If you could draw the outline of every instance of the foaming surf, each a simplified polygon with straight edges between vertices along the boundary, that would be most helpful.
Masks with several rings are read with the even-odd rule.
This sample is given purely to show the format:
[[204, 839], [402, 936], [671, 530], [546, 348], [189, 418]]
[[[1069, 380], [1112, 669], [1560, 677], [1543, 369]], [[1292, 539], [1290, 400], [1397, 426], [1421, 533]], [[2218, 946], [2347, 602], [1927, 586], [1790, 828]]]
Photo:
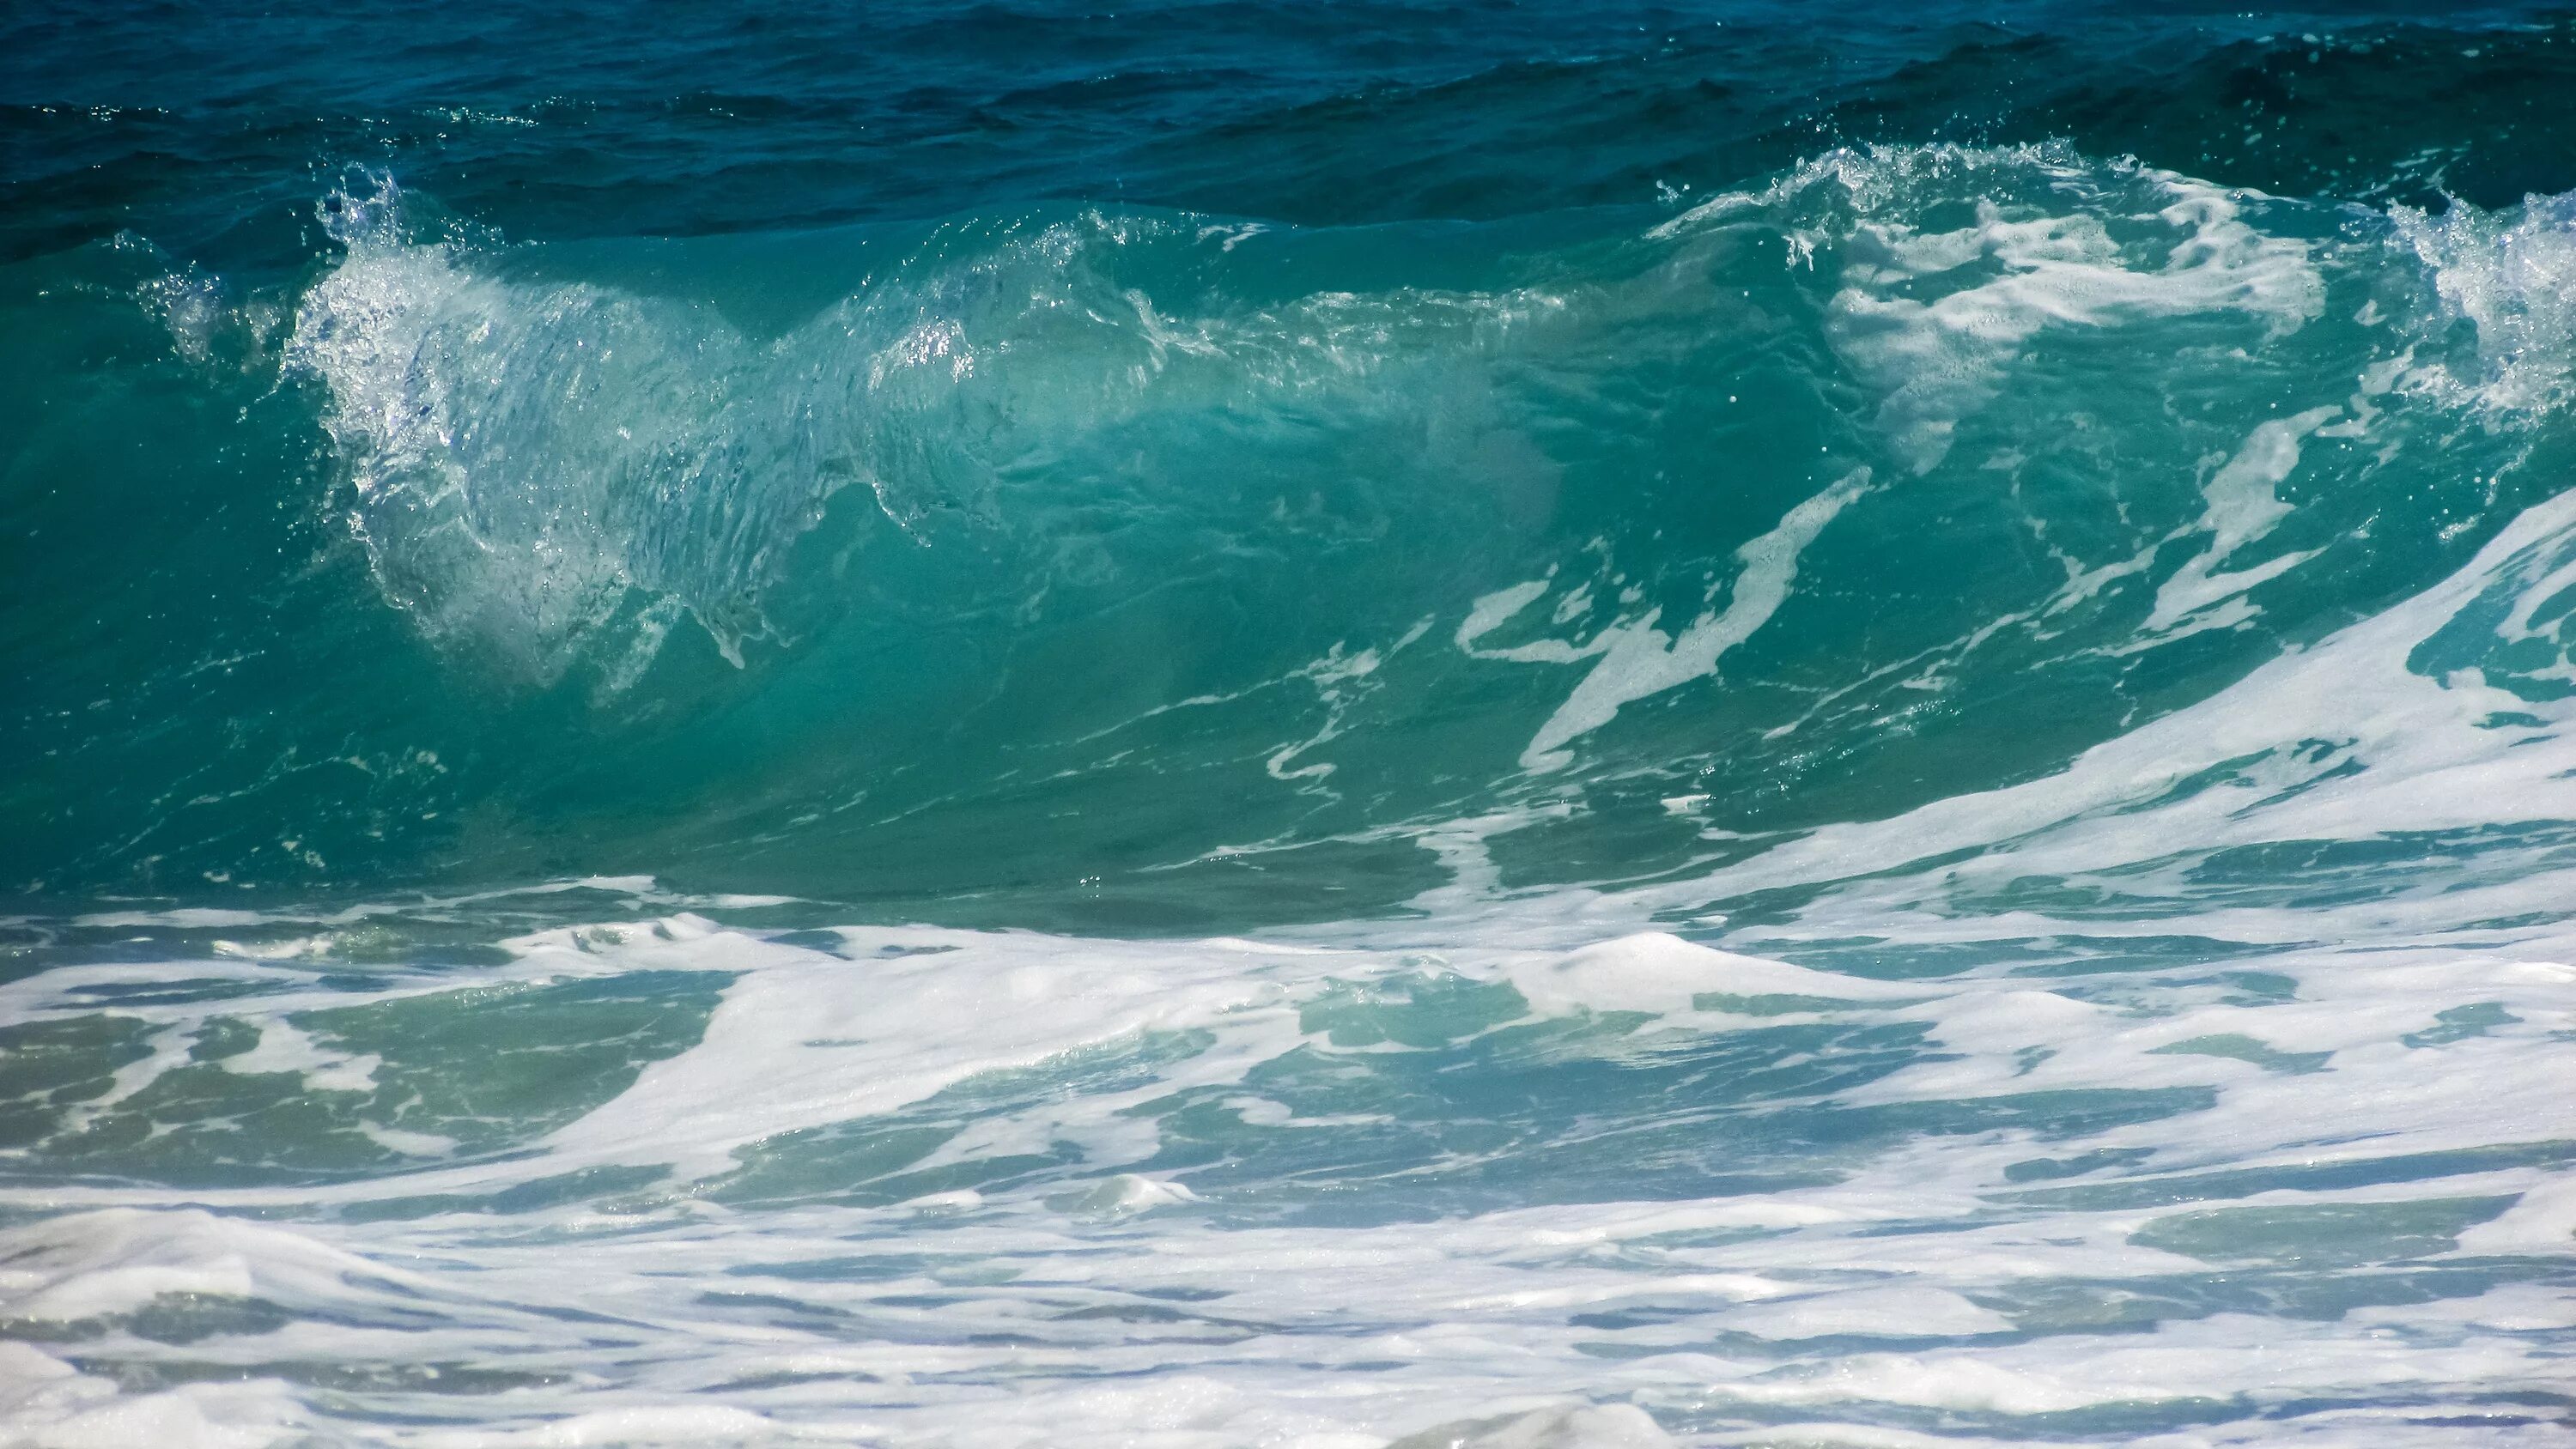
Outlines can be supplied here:
[[[1477, 1444], [2048, 1442], [2167, 1432], [2197, 1443], [2549, 1443], [2568, 1336], [2563, 1289], [2576, 1211], [2560, 1064], [2575, 1019], [2564, 865], [2540, 823], [2576, 815], [2559, 702], [2526, 700], [2484, 661], [2565, 587], [2576, 503], [2529, 511], [2444, 584], [2030, 783], [1813, 835], [1707, 877], [1635, 891], [1487, 892], [1416, 921], [1161, 943], [918, 927], [730, 928], [698, 910], [508, 938], [491, 965], [350, 972], [307, 933], [159, 966], [60, 967], [4, 987], [9, 1020], [131, 1038], [107, 1088], [70, 1105], [40, 1153], [74, 1176], [7, 1195], [47, 1214], [0, 1232], [21, 1421], [53, 1443], [133, 1425], [216, 1443], [357, 1420], [395, 1443], [755, 1442]], [[2383, 851], [2398, 822], [2487, 838], [2366, 890], [2329, 868], [2339, 853]], [[2314, 866], [2249, 881], [2220, 863], [2286, 847]], [[1728, 907], [1795, 884], [1799, 902], [1738, 926]], [[311, 921], [244, 917], [160, 925], [310, 933]], [[1466, 866], [1514, 820], [1446, 837]], [[244, 1128], [278, 1111], [314, 1118], [292, 1136]], [[34, 1345], [77, 1344], [77, 1373]]]

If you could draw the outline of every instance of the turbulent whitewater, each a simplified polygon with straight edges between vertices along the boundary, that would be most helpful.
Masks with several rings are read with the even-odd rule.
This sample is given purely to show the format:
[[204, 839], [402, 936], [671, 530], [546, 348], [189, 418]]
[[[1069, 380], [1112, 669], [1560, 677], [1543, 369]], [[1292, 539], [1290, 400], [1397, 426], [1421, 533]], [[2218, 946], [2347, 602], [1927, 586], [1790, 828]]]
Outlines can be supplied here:
[[0, 1359], [0, 1446], [934, 1445], [971, 1449], [1667, 1449], [1671, 1446], [2551, 1446], [2576, 1430], [2576, 26], [2543, 12], [2139, 17], [2074, 3], [1872, 14], [1774, 5], [1307, 8], [1220, 5], [681, 9], [363, 6], [0, 15]]

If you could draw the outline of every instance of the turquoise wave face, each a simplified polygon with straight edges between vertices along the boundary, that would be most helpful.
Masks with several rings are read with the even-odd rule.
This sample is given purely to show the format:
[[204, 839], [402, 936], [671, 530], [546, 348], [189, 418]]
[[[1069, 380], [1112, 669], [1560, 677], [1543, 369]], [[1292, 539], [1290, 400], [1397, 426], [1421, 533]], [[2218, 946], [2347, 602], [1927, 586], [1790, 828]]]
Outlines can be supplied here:
[[2565, 1435], [2576, 1231], [2570, 846], [2575, 843], [2576, 29], [2549, 15], [2128, 16], [2077, 3], [1921, 10], [1193, 6], [629, 10], [581, 5], [0, 16], [0, 1344], [0, 1443], [209, 1445], [919, 1444], [967, 1449], [1666, 1449], [1675, 1445], [2541, 1446]]
[[[143, 658], [122, 613], [90, 616], [78, 579], [131, 516], [103, 492], [65, 487], [29, 593], [76, 661], [19, 722], [24, 752], [65, 766], [25, 781], [10, 874], [50, 889], [332, 891], [383, 880], [494, 885], [567, 869], [858, 901], [1019, 894], [1120, 925], [1302, 914], [1327, 880], [1391, 905], [1427, 883], [1409, 833], [1503, 809], [1552, 813], [1514, 848], [1511, 884], [1647, 877], [1843, 820], [2027, 779], [2439, 577], [2547, 488], [2550, 418], [2562, 392], [2557, 203], [2428, 215], [2267, 198], [2068, 148], [1848, 147], [1698, 203], [1465, 226], [1302, 229], [1165, 211], [1066, 209], [995, 220], [647, 243], [525, 245], [427, 217], [382, 177], [323, 202], [338, 251], [290, 289], [248, 296], [131, 241], [36, 265], [114, 276], [27, 300], [29, 336], [159, 355], [106, 377], [90, 409], [38, 407], [29, 455], [66, 474], [130, 464], [200, 473], [150, 526], [183, 532]], [[287, 460], [312, 491], [259, 508], [254, 559], [212, 496]], [[98, 427], [99, 408], [152, 417], [158, 437]]]

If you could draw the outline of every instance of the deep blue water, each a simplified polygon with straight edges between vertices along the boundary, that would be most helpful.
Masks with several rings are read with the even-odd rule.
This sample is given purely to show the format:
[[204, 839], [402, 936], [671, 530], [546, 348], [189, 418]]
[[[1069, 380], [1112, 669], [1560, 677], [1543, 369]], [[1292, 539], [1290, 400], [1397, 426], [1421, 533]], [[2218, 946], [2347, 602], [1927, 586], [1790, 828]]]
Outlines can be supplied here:
[[2569, 1432], [2576, 1227], [2576, 735], [2576, 14], [2544, 8], [1230, 4], [14, 6], [0, 14], [0, 1442], [46, 1445], [793, 1443], [1619, 1449], [1681, 1444], [2554, 1445]]

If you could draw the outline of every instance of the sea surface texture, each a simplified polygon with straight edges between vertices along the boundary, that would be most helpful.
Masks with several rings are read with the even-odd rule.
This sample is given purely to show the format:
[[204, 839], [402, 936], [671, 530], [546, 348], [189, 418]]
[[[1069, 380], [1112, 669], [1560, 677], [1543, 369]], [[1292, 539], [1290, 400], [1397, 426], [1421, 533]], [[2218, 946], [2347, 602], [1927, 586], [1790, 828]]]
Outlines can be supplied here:
[[857, 1445], [934, 1449], [1670, 1449], [1679, 1446], [2565, 1449], [2576, 1442], [2576, 16], [2393, 3], [2312, 15], [2118, 3], [1147, 0], [949, 4], [33, 0], [0, 7], [0, 1444], [24, 1449]]

